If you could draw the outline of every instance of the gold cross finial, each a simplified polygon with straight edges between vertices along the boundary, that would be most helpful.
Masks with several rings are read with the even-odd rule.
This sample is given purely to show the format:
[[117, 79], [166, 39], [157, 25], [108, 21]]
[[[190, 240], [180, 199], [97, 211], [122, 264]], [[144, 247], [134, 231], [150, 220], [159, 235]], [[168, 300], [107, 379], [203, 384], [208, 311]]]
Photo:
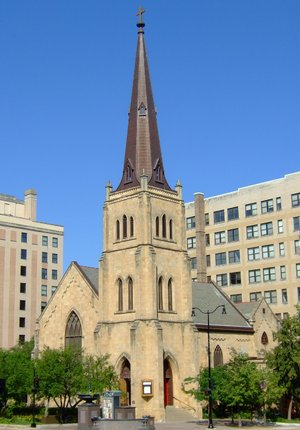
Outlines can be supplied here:
[[136, 15], [137, 16], [141, 17], [139, 18], [139, 22], [141, 23], [143, 22], [142, 19], [142, 14], [146, 12], [145, 11], [142, 7], [143, 6], [140, 6], [138, 11]]

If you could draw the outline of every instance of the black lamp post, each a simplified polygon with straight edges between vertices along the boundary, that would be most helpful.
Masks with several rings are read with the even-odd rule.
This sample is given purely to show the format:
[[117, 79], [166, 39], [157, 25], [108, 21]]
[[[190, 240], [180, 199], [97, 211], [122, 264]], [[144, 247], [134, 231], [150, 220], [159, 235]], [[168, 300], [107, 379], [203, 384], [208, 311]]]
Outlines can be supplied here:
[[36, 374], [36, 371], [35, 364], [34, 362], [33, 373], [33, 383], [32, 392], [33, 396], [32, 411], [32, 419], [31, 428], [35, 428], [36, 426], [35, 418], [36, 406], [36, 395], [37, 391], [38, 381]]
[[222, 314], [226, 314], [226, 309], [225, 305], [218, 305], [214, 310], [210, 311], [211, 310], [203, 311], [197, 307], [193, 307], [192, 310], [192, 317], [195, 316], [195, 310], [197, 310], [203, 314], [207, 314], [207, 324], [208, 346], [207, 350], [208, 360], [208, 392], [209, 400], [208, 421], [208, 428], [214, 428], [213, 424], [212, 415], [212, 390], [211, 369], [211, 363], [210, 342], [210, 315], [214, 313], [217, 309], [222, 308]]

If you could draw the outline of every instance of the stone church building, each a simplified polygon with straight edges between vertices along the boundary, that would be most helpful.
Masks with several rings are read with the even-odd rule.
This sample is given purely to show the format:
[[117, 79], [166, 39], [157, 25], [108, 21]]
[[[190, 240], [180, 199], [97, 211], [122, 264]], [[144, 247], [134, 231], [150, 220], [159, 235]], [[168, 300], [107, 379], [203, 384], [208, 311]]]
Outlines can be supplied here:
[[[164, 421], [167, 405], [190, 409], [195, 414], [199, 412], [193, 399], [181, 390], [184, 378], [198, 374], [200, 366], [207, 366], [207, 312], [225, 304], [226, 316], [218, 309], [210, 315], [212, 365], [219, 365], [229, 360], [231, 347], [246, 352], [254, 359], [262, 358], [262, 351], [273, 346], [272, 332], [276, 330], [276, 320], [269, 307], [265, 302], [254, 303], [246, 316], [213, 283], [205, 283], [205, 273], [198, 282], [191, 282], [190, 263], [186, 248], [185, 211], [180, 182], [173, 189], [167, 182], [161, 150], [144, 37], [144, 24], [140, 16], [135, 66], [124, 163], [120, 184], [114, 190], [111, 184], [107, 185], [103, 213], [103, 251], [98, 268], [84, 267], [73, 261], [63, 277], [58, 287], [38, 321], [36, 336], [36, 349], [39, 353], [44, 347], [59, 348], [72, 343], [82, 346], [88, 354], [108, 354], [120, 377], [120, 389], [127, 394], [127, 403], [136, 407], [136, 416], [151, 415], [158, 421]], [[190, 315], [195, 306], [195, 317]]]

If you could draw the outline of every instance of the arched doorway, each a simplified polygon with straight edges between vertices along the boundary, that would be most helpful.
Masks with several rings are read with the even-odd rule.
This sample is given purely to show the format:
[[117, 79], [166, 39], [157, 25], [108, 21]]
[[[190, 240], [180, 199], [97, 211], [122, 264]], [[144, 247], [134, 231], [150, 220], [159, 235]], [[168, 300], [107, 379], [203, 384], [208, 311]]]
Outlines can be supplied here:
[[172, 370], [168, 359], [165, 359], [164, 362], [164, 407], [168, 406], [173, 405], [173, 379]]
[[121, 406], [129, 406], [131, 403], [131, 387], [130, 368], [130, 364], [128, 360], [124, 358], [121, 368], [119, 385], [121, 392], [122, 390], [121, 402]]

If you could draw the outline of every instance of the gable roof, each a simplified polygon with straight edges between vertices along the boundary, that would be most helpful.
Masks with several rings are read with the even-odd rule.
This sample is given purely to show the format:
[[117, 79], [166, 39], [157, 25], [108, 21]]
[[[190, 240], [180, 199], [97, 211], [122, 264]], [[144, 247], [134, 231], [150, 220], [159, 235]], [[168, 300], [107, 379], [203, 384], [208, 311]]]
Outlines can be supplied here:
[[94, 268], [86, 266], [82, 266], [80, 265], [76, 262], [73, 263], [79, 268], [79, 269], [85, 278], [89, 283], [93, 289], [98, 295], [99, 291], [99, 286], [98, 281], [99, 283], [99, 277], [98, 268]]

